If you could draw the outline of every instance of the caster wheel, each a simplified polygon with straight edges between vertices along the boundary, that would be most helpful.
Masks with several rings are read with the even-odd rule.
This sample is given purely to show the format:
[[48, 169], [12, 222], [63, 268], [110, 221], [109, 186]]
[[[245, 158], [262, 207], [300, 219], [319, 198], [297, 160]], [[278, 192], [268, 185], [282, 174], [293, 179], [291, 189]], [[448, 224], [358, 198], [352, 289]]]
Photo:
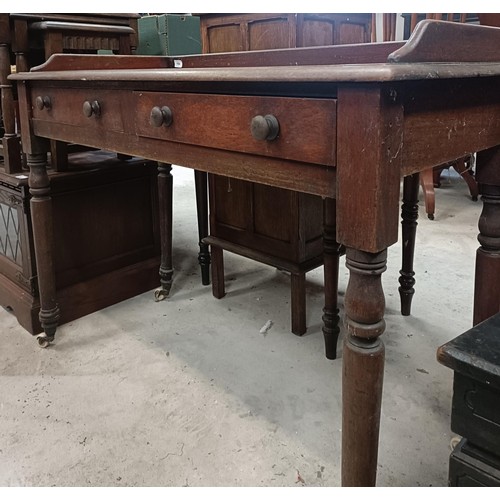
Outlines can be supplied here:
[[478, 201], [478, 197], [477, 196], [473, 196], [472, 199], [472, 201], [477, 202]]
[[169, 294], [169, 291], [162, 288], [159, 288], [154, 291], [154, 293], [155, 301], [158, 302], [163, 300], [167, 298]]
[[457, 445], [458, 445], [461, 440], [461, 437], [455, 436], [451, 438], [450, 443], [450, 449], [453, 451]]
[[434, 214], [428, 214], [428, 219], [430, 220], [434, 220]]
[[54, 339], [54, 337], [48, 337], [44, 334], [42, 334], [38, 336], [37, 339], [39, 346], [43, 348], [47, 348], [51, 343]]

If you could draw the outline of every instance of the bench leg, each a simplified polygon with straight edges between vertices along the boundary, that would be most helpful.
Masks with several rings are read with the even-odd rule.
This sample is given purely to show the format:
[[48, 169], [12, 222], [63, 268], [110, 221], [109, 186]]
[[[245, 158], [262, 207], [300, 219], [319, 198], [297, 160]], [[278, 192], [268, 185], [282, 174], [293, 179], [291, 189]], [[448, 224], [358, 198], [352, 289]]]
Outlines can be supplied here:
[[293, 334], [301, 336], [306, 333], [307, 328], [306, 325], [306, 303], [305, 280], [305, 273], [291, 273], [291, 329]]
[[224, 270], [223, 249], [216, 246], [212, 246], [211, 248], [212, 266], [211, 264], [212, 282], [212, 292], [214, 297], [219, 299], [225, 296]]

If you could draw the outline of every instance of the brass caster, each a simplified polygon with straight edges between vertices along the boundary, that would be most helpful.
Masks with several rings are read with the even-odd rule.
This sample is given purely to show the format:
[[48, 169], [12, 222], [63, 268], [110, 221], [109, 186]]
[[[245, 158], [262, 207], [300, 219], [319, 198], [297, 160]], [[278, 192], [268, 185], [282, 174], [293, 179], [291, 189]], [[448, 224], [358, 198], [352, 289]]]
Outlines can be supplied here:
[[162, 288], [159, 288], [154, 291], [154, 297], [156, 302], [162, 301], [163, 300], [167, 298], [169, 294], [169, 290], [166, 290]]
[[461, 437], [457, 436], [455, 436], [451, 438], [450, 443], [450, 449], [453, 451], [457, 445], [458, 445], [461, 440]]
[[55, 337], [49, 337], [44, 333], [38, 335], [37, 338], [38, 343], [40, 347], [45, 348], [46, 348], [53, 342], [54, 338]]

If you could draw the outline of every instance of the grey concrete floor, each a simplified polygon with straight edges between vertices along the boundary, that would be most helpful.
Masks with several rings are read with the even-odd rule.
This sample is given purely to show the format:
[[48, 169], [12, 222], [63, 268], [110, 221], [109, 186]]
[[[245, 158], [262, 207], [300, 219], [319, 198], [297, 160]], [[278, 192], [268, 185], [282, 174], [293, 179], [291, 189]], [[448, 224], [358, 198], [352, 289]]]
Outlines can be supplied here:
[[[331, 361], [324, 358], [321, 328], [322, 290], [322, 267], [307, 274], [308, 332], [302, 339], [290, 333], [289, 276], [273, 268], [226, 253], [227, 296], [219, 301], [212, 296], [210, 287], [201, 286], [197, 260], [197, 233], [192, 170], [174, 167], [174, 225], [175, 277], [170, 299], [155, 303], [152, 291], [59, 327], [55, 344], [43, 350], [7, 310], [0, 309], [2, 344], [0, 355], [0, 486], [340, 486], [341, 400], [341, 359]], [[451, 434], [450, 427], [452, 372], [436, 362], [436, 348], [471, 327], [473, 279], [478, 216], [482, 205], [471, 201], [465, 184], [459, 177], [445, 174], [442, 188], [436, 191], [436, 220], [428, 220], [421, 205], [415, 265], [417, 282], [411, 317], [402, 317], [399, 312], [398, 279], [401, 256], [400, 244], [391, 247], [383, 284], [386, 295], [386, 360], [378, 471], [378, 486], [446, 486]], [[348, 275], [342, 258], [339, 287], [341, 313]], [[273, 324], [265, 335], [259, 331], [269, 319]]]

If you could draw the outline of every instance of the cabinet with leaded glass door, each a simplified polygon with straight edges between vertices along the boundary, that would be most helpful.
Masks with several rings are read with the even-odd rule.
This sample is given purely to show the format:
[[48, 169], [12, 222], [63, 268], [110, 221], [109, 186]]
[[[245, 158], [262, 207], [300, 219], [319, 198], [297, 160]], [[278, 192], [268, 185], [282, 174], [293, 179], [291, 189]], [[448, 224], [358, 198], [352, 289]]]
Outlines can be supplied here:
[[[74, 141], [70, 143], [52, 141], [49, 176], [54, 190], [53, 219], [40, 230], [54, 235], [57, 301], [60, 307], [60, 324], [155, 288], [160, 280], [158, 274], [160, 252], [158, 210], [158, 171], [156, 163], [83, 148]], [[93, 53], [107, 49], [122, 55], [134, 53], [137, 46], [137, 22], [139, 14], [104, 14], [0, 13], [0, 80], [1, 102], [0, 145], [0, 306], [12, 309], [20, 324], [32, 334], [40, 333], [38, 281], [35, 259], [28, 178], [29, 170], [24, 167], [21, 152], [18, 96], [8, 77], [14, 69], [21, 72], [42, 63], [53, 54], [64, 52]], [[123, 218], [127, 220], [127, 233], [120, 229]], [[81, 104], [77, 114], [81, 115]]]
[[11, 175], [7, 174], [0, 170], [0, 304], [4, 307], [15, 311], [19, 323], [33, 334], [36, 329], [37, 317], [39, 308], [36, 276], [29, 206], [29, 195], [26, 174]]
[[[53, 213], [54, 255], [56, 293], [60, 311], [59, 323], [63, 324], [116, 303], [157, 287], [160, 243], [158, 212], [157, 163], [133, 157], [124, 164], [115, 154], [101, 151], [86, 151], [81, 153], [70, 153], [68, 172], [49, 171], [52, 190]], [[21, 325], [33, 335], [42, 332], [38, 315], [40, 309], [37, 270], [35, 260], [29, 189], [27, 173], [7, 174], [0, 166], [0, 305], [11, 310]]]

